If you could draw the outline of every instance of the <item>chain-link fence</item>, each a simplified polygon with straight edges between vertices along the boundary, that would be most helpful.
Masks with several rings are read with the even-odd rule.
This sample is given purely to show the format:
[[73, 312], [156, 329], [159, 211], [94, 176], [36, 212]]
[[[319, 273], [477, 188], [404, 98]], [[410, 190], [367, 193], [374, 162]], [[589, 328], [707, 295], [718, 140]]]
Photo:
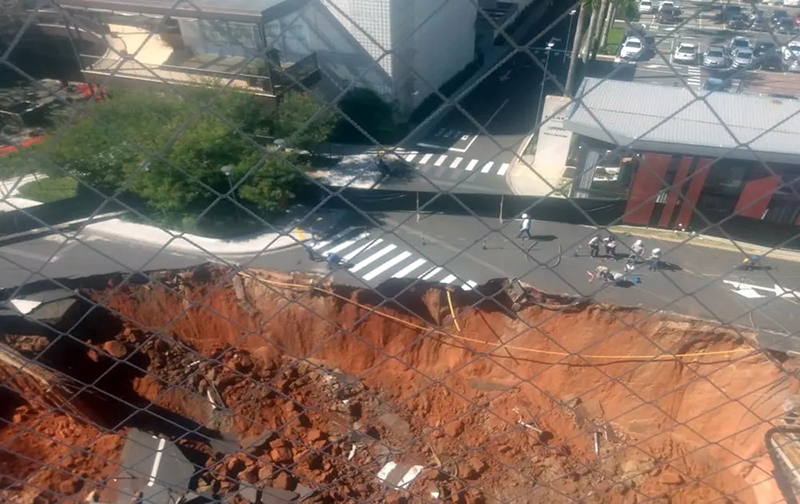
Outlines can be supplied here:
[[4, 502], [725, 502], [795, 502], [800, 454], [796, 368], [800, 282], [798, 166], [798, 8], [757, 2], [589, 0], [569, 4], [547, 0], [137, 0], [18, 1], [0, 2], [2, 156], [0, 160], [0, 495]]

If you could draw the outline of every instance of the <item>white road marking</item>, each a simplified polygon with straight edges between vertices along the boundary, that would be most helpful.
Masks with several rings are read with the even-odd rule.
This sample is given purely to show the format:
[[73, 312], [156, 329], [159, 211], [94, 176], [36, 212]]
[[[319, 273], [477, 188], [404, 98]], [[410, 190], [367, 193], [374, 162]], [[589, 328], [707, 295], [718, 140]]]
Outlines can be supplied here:
[[461, 138], [462, 141], [467, 141], [469, 139], [469, 135], [463, 135]]
[[456, 157], [454, 161], [451, 163], [450, 168], [453, 169], [457, 168], [457, 167], [461, 162], [464, 159], [461, 157]]
[[418, 259], [412, 263], [393, 275], [392, 278], [401, 278], [405, 277], [412, 272], [420, 267], [428, 261], [425, 259]]
[[487, 173], [490, 171], [494, 164], [494, 162], [490, 161], [486, 163], [481, 170], [481, 173]]
[[369, 281], [376, 277], [382, 273], [398, 264], [407, 258], [411, 256], [411, 252], [402, 252], [402, 253], [381, 265], [363, 276], [363, 279]]
[[355, 229], [355, 227], [349, 227], [333, 236], [331, 239], [322, 241], [311, 246], [312, 249], [316, 250], [327, 246], [336, 241], [337, 241]]
[[497, 173], [497, 175], [501, 176], [505, 175], [509, 168], [509, 163], [503, 163]]
[[449, 275], [440, 281], [440, 283], [447, 284], [448, 284], [454, 281], [457, 277], [454, 275], [451, 274]]
[[434, 166], [441, 166], [447, 158], [447, 155], [442, 155], [435, 161]]
[[431, 159], [432, 155], [433, 154], [427, 153], [429, 154], [425, 154], [420, 160], [420, 164], [425, 164]]
[[477, 284], [477, 282], [470, 280], [468, 280], [461, 288], [466, 291], [472, 290]]
[[441, 267], [436, 267], [431, 270], [425, 273], [424, 272], [422, 277], [421, 275], [422, 280], [427, 280], [439, 273], [442, 269]]
[[378, 245], [384, 241], [380, 238], [373, 241], [367, 243], [361, 246], [355, 250], [349, 253], [342, 258], [346, 261], [351, 260], [362, 252]]
[[474, 170], [475, 166], [478, 164], [478, 160], [474, 159], [467, 164], [466, 171], [470, 171]]
[[417, 156], [418, 152], [412, 152], [406, 156], [405, 159], [408, 162], [410, 162]]
[[359, 271], [375, 261], [379, 259], [383, 256], [389, 253], [398, 246], [391, 244], [378, 251], [373, 254], [352, 267], [348, 270], [354, 273]]
[[166, 440], [165, 438], [160, 438], [157, 450], [147, 486], [151, 487], [154, 485], [156, 476], [157, 475], [164, 449]]
[[344, 242], [326, 251], [330, 253], [336, 253], [346, 249], [364, 238], [369, 236], [369, 232], [365, 232], [352, 239]]

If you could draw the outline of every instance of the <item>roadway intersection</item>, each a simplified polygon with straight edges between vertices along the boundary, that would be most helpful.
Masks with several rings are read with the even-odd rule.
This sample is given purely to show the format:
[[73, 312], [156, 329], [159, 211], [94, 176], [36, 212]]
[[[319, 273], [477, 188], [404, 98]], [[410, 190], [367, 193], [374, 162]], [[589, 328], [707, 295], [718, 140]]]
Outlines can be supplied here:
[[[675, 266], [668, 270], [649, 272], [642, 267], [634, 273], [642, 282], [626, 287], [589, 282], [586, 272], [601, 264], [613, 269], [622, 269], [622, 263], [588, 257], [586, 242], [596, 231], [589, 227], [551, 222], [535, 222], [536, 243], [514, 239], [520, 222], [437, 214], [422, 214], [418, 222], [414, 213], [387, 212], [371, 215], [377, 226], [357, 216], [348, 217], [329, 235], [309, 244], [316, 254], [333, 251], [346, 258], [350, 267], [333, 273], [336, 281], [370, 289], [394, 278], [422, 279], [466, 290], [493, 278], [518, 278], [546, 291], [590, 297], [602, 302], [675, 312], [690, 316], [755, 327], [770, 334], [795, 335], [800, 321], [800, 263], [767, 258], [768, 271], [745, 272], [734, 269], [743, 256], [738, 252], [645, 239], [648, 250], [656, 246], [665, 251], [663, 260]], [[220, 259], [197, 254], [180, 254], [137, 243], [87, 235], [79, 236], [80, 242], [49, 236], [0, 248], [0, 287], [12, 287], [33, 278], [79, 277], [97, 274], [186, 267]], [[307, 248], [299, 246], [258, 254], [221, 258], [245, 266], [291, 271], [329, 273], [325, 263], [315, 259]], [[621, 244], [630, 245], [635, 237], [621, 236]]]

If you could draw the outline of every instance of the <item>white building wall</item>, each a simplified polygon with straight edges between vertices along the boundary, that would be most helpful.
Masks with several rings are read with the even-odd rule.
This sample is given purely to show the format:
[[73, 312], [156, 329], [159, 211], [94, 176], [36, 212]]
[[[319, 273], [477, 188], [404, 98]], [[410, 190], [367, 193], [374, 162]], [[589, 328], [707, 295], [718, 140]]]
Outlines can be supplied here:
[[[381, 68], [391, 77], [393, 72], [393, 59], [390, 53], [392, 46], [392, 26], [393, 22], [391, 8], [392, 0], [322, 0], [323, 5], [327, 7], [330, 12], [373, 59], [377, 61]], [[405, 0], [410, 5], [414, 0]]]
[[[410, 75], [414, 82], [414, 89], [411, 96], [400, 97], [403, 108], [414, 108], [431, 93], [473, 60], [475, 55], [475, 25], [477, 14], [477, 7], [473, 2], [460, 0], [393, 0], [401, 4], [414, 4], [414, 14], [412, 30], [419, 27], [413, 35], [413, 68], [417, 75]], [[408, 34], [398, 31], [395, 36], [398, 45]]]

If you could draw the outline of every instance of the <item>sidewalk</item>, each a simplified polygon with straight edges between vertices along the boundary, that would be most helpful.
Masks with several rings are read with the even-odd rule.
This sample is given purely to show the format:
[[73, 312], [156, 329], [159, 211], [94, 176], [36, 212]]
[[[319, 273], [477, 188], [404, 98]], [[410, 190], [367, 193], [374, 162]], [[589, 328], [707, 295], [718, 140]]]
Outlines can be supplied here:
[[[563, 128], [563, 120], [566, 113], [565, 107], [571, 102], [571, 98], [553, 95], [548, 95], [542, 108], [543, 123], [539, 129], [524, 139], [521, 144], [506, 176], [506, 182], [514, 194], [529, 196], [568, 197], [571, 189], [571, 181], [564, 178], [572, 134]], [[524, 154], [535, 137], [537, 142], [534, 154]]]
[[0, 181], [0, 212], [7, 212], [37, 206], [43, 203], [33, 200], [17, 197], [20, 188], [28, 183], [40, 180], [47, 178], [47, 175], [34, 174], [11, 178]]
[[[622, 225], [608, 227], [610, 231], [618, 235], [655, 239], [670, 242], [680, 243], [688, 240], [687, 245], [723, 250], [741, 253], [740, 248], [749, 254], [764, 254], [771, 250], [771, 247], [740, 241], [736, 241], [738, 248], [728, 239], [714, 236], [700, 235], [691, 232], [687, 232]], [[795, 262], [800, 262], [800, 251], [785, 249], [774, 249], [766, 257]]]
[[317, 214], [313, 221], [304, 223], [302, 228], [298, 227], [304, 212], [300, 216], [293, 217], [290, 212], [284, 225], [275, 224], [275, 228], [283, 228], [285, 232], [271, 232], [234, 239], [221, 239], [211, 238], [168, 230], [155, 226], [125, 221], [117, 218], [91, 224], [85, 227], [81, 234], [86, 235], [103, 236], [150, 245], [172, 251], [204, 255], [209, 254], [217, 256], [236, 256], [256, 254], [269, 250], [277, 250], [290, 247], [329, 233], [343, 216], [345, 211], [335, 210]]

